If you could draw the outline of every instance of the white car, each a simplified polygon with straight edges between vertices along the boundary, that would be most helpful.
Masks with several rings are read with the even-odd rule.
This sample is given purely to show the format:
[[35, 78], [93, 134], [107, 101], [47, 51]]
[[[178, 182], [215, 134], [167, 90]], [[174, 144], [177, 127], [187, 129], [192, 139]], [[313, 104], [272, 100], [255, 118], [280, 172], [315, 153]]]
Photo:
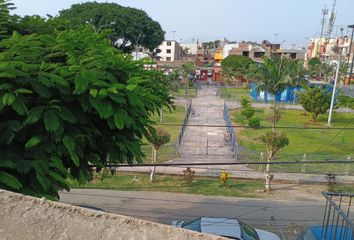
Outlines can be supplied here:
[[189, 222], [181, 221], [173, 221], [172, 226], [183, 228], [204, 233], [212, 234], [232, 239], [243, 240], [281, 240], [276, 234], [266, 231], [259, 229], [255, 229], [236, 219], [225, 218], [207, 217], [202, 217]]

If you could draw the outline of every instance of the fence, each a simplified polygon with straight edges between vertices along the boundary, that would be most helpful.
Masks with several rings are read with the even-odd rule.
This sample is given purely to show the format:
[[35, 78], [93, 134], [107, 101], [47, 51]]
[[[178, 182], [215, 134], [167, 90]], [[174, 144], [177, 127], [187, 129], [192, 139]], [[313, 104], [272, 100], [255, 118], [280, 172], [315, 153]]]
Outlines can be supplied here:
[[238, 158], [239, 156], [238, 148], [238, 144], [234, 129], [232, 123], [227, 105], [224, 102], [224, 111], [223, 116], [226, 123], [228, 138], [232, 152], [233, 152], [234, 157]]
[[321, 233], [321, 239], [326, 240], [350, 240], [354, 239], [354, 225], [350, 217], [352, 201], [354, 197], [354, 194], [350, 194], [332, 193], [325, 192], [323, 194], [326, 199], [326, 203], [324, 215], [322, 224]]
[[181, 128], [178, 139], [177, 144], [177, 150], [182, 142], [184, 134], [189, 118], [192, 111], [192, 102], [190, 102], [187, 109], [186, 115]]

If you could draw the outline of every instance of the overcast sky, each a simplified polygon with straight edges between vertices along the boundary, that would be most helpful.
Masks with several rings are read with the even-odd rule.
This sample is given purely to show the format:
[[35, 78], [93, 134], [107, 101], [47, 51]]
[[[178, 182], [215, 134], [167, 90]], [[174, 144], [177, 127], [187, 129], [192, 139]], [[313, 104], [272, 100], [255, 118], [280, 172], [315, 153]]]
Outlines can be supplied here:
[[[160, 23], [166, 34], [166, 39], [172, 39], [173, 35], [172, 31], [175, 31], [175, 39], [184, 42], [192, 42], [192, 39], [203, 41], [218, 39], [225, 37], [230, 40], [239, 41], [244, 40], [261, 41], [265, 39], [272, 41], [276, 39], [275, 34], [279, 34], [277, 37], [277, 42], [284, 42], [285, 45], [297, 44], [297, 46], [304, 46], [306, 39], [320, 34], [321, 11], [326, 6], [331, 9], [333, 0], [212, 0], [113, 0], [108, 2], [114, 2], [124, 6], [130, 6], [145, 10], [152, 18]], [[75, 3], [86, 2], [81, 0], [11, 0], [17, 6], [15, 13], [21, 15], [31, 15], [35, 14], [43, 16], [47, 14], [56, 15], [60, 10], [68, 8]], [[343, 25], [354, 24], [354, 0], [337, 0], [336, 10], [337, 14], [335, 25]], [[339, 33], [339, 27], [334, 27], [333, 34]], [[98, 0], [97, 2], [107, 2]]]

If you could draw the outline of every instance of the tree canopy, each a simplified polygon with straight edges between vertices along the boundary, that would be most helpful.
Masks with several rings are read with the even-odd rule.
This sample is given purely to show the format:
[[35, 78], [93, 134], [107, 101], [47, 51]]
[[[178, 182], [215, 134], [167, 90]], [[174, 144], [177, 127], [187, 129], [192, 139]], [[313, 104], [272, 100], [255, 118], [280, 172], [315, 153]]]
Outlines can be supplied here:
[[88, 24], [95, 28], [96, 30], [105, 27], [112, 29], [113, 32], [110, 37], [115, 44], [121, 49], [127, 52], [131, 51], [137, 44], [145, 47], [151, 50], [157, 47], [164, 40], [164, 32], [159, 23], [151, 19], [144, 11], [128, 7], [124, 7], [114, 3], [107, 3], [87, 2], [85, 3], [72, 5], [70, 9], [60, 11], [59, 19], [60, 18], [69, 20], [72, 27], [74, 27]]
[[237, 55], [229, 55], [229, 56], [222, 60], [221, 64], [222, 68], [225, 72], [232, 73], [233, 71], [234, 75], [236, 73], [243, 75], [245, 75], [248, 71], [249, 67], [255, 63], [248, 57]]
[[307, 86], [306, 91], [299, 94], [299, 101], [302, 105], [305, 110], [311, 113], [312, 113], [312, 118], [315, 122], [319, 114], [323, 114], [327, 112], [327, 111], [330, 107], [331, 100], [331, 96], [324, 91], [322, 88], [315, 85], [311, 88]]
[[63, 31], [58, 34], [35, 34], [23, 36], [15, 32], [12, 37], [0, 42], [0, 65], [2, 70], [0, 74], [0, 156], [0, 188], [16, 191], [36, 196], [46, 196], [50, 198], [58, 198], [57, 191], [69, 188], [66, 179], [72, 177], [82, 182], [90, 179], [90, 163], [102, 167], [106, 162], [108, 153], [110, 162], [126, 162], [130, 163], [142, 161], [143, 154], [140, 148], [142, 138], [152, 131], [151, 115], [165, 106], [169, 107], [171, 103], [167, 84], [164, 77], [160, 72], [144, 70], [143, 63], [134, 61], [113, 47], [105, 34], [95, 34], [88, 28]]

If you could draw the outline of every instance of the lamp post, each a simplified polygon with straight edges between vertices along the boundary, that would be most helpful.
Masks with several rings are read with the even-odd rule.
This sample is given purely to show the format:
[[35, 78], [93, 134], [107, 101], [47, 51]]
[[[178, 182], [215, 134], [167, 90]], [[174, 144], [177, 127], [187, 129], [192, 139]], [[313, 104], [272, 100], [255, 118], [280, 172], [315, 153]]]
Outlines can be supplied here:
[[116, 22], [112, 22], [108, 24], [100, 25], [102, 26], [96, 27], [92, 22], [92, 20], [88, 21], [86, 21], [86, 24], [90, 25], [93, 29], [95, 33], [99, 33], [103, 28], [116, 24]]
[[136, 40], [135, 49], [136, 53], [135, 56], [135, 60], [138, 60], [138, 49], [139, 39], [142, 37], [144, 37], [144, 34], [139, 33], [139, 34]]
[[[352, 46], [354, 31], [354, 24], [351, 25], [347, 25], [349, 26], [347, 27], [352, 29], [352, 33], [350, 42], [348, 57], [348, 65], [350, 61], [350, 55]], [[353, 55], [350, 68], [349, 74], [348, 78], [349, 76], [349, 84], [350, 84], [352, 77], [353, 70], [354, 58], [354, 52]]]

